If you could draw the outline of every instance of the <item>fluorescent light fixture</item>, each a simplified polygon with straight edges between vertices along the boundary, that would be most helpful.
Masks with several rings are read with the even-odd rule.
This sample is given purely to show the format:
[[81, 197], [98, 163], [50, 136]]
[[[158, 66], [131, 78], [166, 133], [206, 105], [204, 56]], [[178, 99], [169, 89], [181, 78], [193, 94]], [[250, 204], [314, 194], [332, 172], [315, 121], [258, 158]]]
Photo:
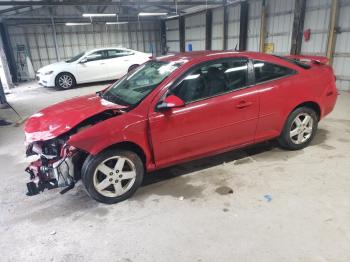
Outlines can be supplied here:
[[106, 22], [106, 25], [117, 25], [126, 24], [129, 22], [125, 21], [123, 22]]
[[149, 13], [145, 12], [141, 12], [137, 15], [140, 16], [163, 16], [169, 14], [167, 13], [163, 13], [165, 12], [161, 13], [159, 12]]
[[86, 22], [84, 23], [67, 23], [64, 25], [69, 26], [80, 26], [87, 25], [91, 25], [91, 23]]
[[116, 16], [116, 14], [110, 13], [85, 13], [81, 16], [86, 17], [112, 17]]

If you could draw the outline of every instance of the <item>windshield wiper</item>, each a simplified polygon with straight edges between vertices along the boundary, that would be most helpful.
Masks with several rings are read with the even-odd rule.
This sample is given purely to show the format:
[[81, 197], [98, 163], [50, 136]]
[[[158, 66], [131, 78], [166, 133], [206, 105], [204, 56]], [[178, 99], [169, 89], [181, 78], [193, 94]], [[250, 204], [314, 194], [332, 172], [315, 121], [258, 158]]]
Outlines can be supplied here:
[[125, 101], [119, 96], [114, 94], [108, 93], [107, 92], [105, 93], [98, 94], [100, 97], [110, 102], [121, 105], [126, 106], [131, 106], [133, 105]]

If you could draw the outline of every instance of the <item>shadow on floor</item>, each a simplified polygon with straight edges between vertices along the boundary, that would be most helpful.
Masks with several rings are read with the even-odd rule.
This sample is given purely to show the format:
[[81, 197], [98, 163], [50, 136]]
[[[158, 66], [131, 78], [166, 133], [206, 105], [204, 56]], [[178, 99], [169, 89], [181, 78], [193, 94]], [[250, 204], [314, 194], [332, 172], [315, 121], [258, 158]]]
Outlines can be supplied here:
[[143, 182], [142, 186], [145, 186], [176, 177], [188, 174], [194, 172], [209, 168], [239, 160], [244, 161], [243, 159], [247, 157], [270, 151], [278, 147], [277, 143], [274, 141], [268, 141], [251, 146], [241, 149], [231, 151], [217, 155], [211, 156], [204, 158], [192, 161], [186, 163], [155, 171], [145, 176]]
[[[280, 148], [276, 140], [272, 140], [257, 144], [244, 148], [231, 151], [217, 155], [207, 157], [167, 168], [155, 171], [145, 176], [143, 182], [142, 186], [145, 186], [191, 173], [220, 165], [224, 163], [229, 163], [235, 161], [235, 163], [247, 163], [251, 161], [248, 157], [249, 157], [261, 154], [260, 158], [264, 157], [268, 160], [271, 156], [261, 153], [265, 153], [274, 151], [275, 154], [272, 154], [272, 159], [278, 155], [285, 154], [286, 156], [280, 158], [286, 161], [288, 158], [302, 154], [303, 152], [299, 150], [295, 151], [289, 151]], [[313, 141], [311, 142], [310, 146], [322, 146], [326, 140], [329, 131], [322, 129], [318, 129]]]

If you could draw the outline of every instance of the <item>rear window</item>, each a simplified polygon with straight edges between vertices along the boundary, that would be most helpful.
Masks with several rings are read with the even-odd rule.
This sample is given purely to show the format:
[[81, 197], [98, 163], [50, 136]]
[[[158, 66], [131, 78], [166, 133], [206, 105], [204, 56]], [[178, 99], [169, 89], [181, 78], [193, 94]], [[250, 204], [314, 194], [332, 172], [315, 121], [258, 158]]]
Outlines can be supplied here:
[[310, 69], [311, 67], [311, 66], [307, 64], [300, 61], [301, 60], [287, 58], [285, 57], [275, 55], [275, 57], [277, 57], [286, 61], [293, 64], [298, 66], [304, 69]]
[[254, 63], [255, 83], [259, 83], [272, 80], [291, 75], [295, 73], [295, 71], [289, 68], [274, 64], [263, 61], [259, 61], [255, 60]]

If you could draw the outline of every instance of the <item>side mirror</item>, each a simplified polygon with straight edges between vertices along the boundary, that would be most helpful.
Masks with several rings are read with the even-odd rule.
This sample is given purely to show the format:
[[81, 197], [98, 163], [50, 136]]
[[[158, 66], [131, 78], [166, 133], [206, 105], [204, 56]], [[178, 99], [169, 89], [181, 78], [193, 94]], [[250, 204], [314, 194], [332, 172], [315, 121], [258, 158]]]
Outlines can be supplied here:
[[82, 60], [81, 59], [79, 63], [83, 63], [82, 64], [87, 62], [88, 60], [85, 56]]
[[161, 111], [162, 110], [167, 110], [172, 108], [176, 108], [185, 106], [185, 105], [184, 101], [180, 98], [174, 95], [169, 95], [169, 96], [165, 98], [162, 102], [157, 105], [156, 108]]

